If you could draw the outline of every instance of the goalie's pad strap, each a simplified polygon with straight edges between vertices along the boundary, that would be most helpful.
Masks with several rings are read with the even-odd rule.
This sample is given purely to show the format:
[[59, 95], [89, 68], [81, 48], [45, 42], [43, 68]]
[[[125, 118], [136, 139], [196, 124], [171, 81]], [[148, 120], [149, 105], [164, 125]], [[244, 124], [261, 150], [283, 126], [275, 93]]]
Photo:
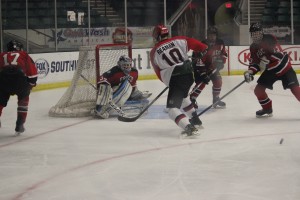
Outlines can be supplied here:
[[100, 84], [99, 86], [97, 99], [96, 104], [98, 105], [102, 105], [100, 106], [106, 105], [111, 101], [112, 97], [112, 89], [110, 85], [106, 84]]
[[132, 87], [128, 80], [124, 80], [119, 87], [113, 94], [113, 100], [116, 105], [120, 107], [123, 106], [130, 96], [132, 91]]

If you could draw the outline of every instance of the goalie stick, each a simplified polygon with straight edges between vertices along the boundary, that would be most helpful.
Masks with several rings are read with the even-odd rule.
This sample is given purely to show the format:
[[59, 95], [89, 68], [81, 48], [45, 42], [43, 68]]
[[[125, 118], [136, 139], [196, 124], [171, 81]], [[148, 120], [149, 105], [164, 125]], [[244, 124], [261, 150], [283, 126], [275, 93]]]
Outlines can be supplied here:
[[[125, 116], [125, 114], [122, 110], [122, 109], [118, 107], [115, 103], [111, 101], [110, 103], [109, 101], [109, 106], [115, 110], [120, 116]], [[91, 83], [88, 79], [81, 74], [80, 76], [88, 83], [97, 91], [97, 90], [96, 86]]]
[[239, 87], [247, 81], [245, 80], [244, 80], [236, 86], [224, 95], [223, 96], [219, 98], [220, 99], [206, 108], [201, 112], [198, 114], [196, 115], [199, 116], [200, 116], [211, 108], [216, 105], [223, 99]]
[[124, 122], [133, 122], [140, 118], [144, 112], [146, 112], [151, 105], [169, 88], [170, 87], [166, 87], [165, 89], [158, 94], [156, 98], [151, 101], [138, 115], [134, 117], [128, 117], [120, 115], [118, 116], [118, 120]]

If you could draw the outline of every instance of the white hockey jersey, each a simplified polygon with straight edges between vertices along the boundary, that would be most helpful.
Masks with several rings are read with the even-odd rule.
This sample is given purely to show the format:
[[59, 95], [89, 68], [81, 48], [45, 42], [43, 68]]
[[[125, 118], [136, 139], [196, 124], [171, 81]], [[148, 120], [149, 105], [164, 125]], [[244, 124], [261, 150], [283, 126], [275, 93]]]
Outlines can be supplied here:
[[169, 86], [170, 79], [175, 66], [180, 65], [186, 60], [188, 60], [188, 50], [192, 50], [201, 52], [207, 50], [207, 45], [206, 45], [195, 39], [183, 36], [178, 36], [161, 41], [152, 48], [150, 53], [150, 57], [151, 63], [157, 76], [167, 86]]

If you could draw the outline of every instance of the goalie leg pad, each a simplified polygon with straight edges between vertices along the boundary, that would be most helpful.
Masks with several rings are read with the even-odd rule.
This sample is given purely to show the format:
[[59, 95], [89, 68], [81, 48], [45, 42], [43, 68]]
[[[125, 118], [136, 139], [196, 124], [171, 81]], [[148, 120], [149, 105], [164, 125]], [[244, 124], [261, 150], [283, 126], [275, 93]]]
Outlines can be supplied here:
[[108, 111], [107, 111], [109, 107], [109, 103], [112, 99], [112, 89], [110, 85], [106, 84], [100, 84], [99, 86], [97, 99], [96, 103], [96, 107], [92, 112], [93, 115], [97, 117], [103, 119], [105, 119], [109, 117], [109, 115]]
[[[129, 100], [121, 107], [123, 111], [127, 112], [125, 113], [128, 114], [136, 115], [138, 114], [147, 106], [149, 105], [149, 100], [147, 99], [146, 99], [139, 101], [135, 101]], [[144, 112], [147, 113], [147, 112], [148, 111]]]
[[113, 93], [113, 100], [116, 105], [120, 107], [123, 106], [130, 96], [132, 91], [132, 87], [130, 83], [126, 80], [127, 81], [122, 82], [118, 89]]
[[96, 105], [102, 105], [100, 106], [106, 105], [111, 101], [112, 97], [112, 89], [110, 85], [106, 84], [100, 84], [98, 91], [97, 102], [96, 100]]

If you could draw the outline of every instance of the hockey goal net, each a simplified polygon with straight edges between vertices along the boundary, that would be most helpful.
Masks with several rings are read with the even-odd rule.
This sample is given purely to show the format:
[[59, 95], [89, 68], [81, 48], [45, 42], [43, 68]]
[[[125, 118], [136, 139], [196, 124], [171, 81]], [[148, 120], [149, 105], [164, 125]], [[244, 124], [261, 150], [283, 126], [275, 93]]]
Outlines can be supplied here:
[[80, 47], [79, 52], [79, 56], [77, 66], [72, 79], [69, 87], [60, 99], [55, 106], [51, 107], [49, 111], [49, 116], [56, 117], [83, 117], [91, 115], [91, 110], [95, 107], [97, 94], [97, 81], [102, 74], [110, 69], [117, 64], [118, 60], [121, 55], [127, 55], [132, 58], [132, 49], [130, 44], [125, 43], [123, 44], [104, 44], [92, 46], [84, 46]]

